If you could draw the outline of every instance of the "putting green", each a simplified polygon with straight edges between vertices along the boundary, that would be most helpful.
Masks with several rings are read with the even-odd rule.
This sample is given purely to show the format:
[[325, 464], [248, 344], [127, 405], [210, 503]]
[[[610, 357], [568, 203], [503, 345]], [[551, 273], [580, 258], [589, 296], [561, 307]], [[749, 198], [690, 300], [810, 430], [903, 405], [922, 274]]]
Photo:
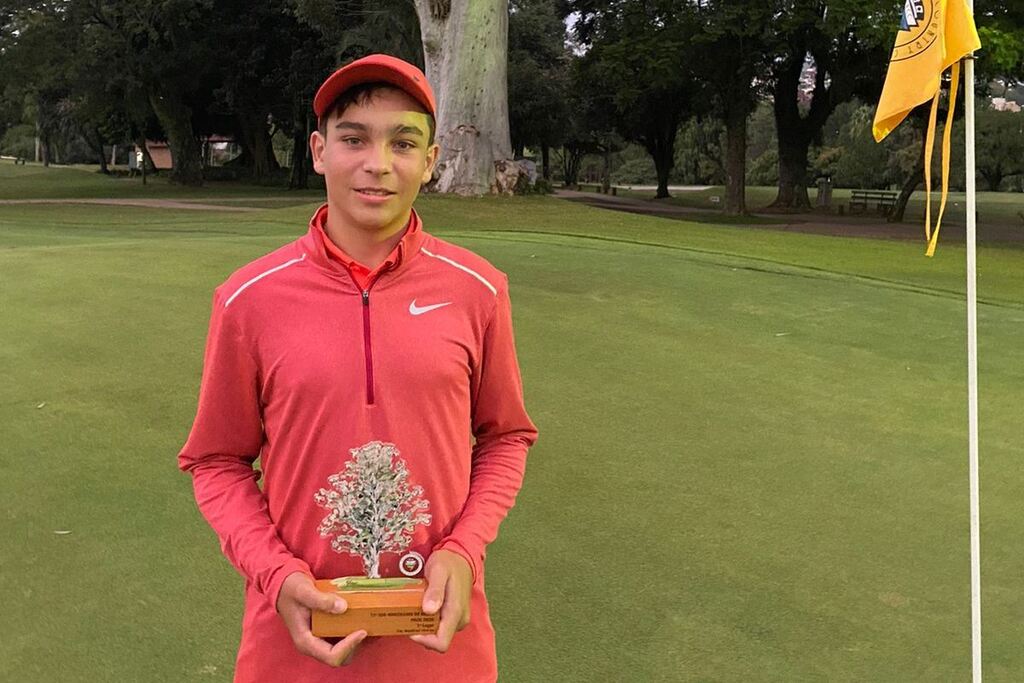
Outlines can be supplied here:
[[[684, 680], [962, 680], [970, 670], [962, 251], [951, 246], [927, 262], [916, 245], [712, 227], [598, 211], [549, 199], [428, 200], [421, 207], [429, 230], [485, 255], [510, 275], [528, 407], [541, 432], [518, 503], [489, 554], [487, 579], [503, 681]], [[232, 269], [301, 233], [309, 206], [244, 214], [186, 214], [129, 207], [0, 207], [0, 289], [4, 294], [0, 338], [3, 493], [0, 514], [12, 552], [1, 553], [0, 680], [228, 680], [239, 630], [241, 583], [193, 505], [191, 486], [173, 461], [193, 418], [210, 292]], [[1022, 251], [995, 248], [981, 252], [982, 511], [986, 677], [995, 681], [1014, 681], [1024, 668], [1018, 637], [1024, 582], [1019, 554], [1020, 387], [1024, 381]]]

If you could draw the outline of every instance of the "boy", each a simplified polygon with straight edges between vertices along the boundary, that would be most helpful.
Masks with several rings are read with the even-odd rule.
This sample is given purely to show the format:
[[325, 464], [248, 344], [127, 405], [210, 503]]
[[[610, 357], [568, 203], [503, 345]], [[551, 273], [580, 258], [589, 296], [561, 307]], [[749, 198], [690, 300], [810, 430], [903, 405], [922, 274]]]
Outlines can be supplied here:
[[[320, 124], [310, 141], [315, 170], [326, 178], [327, 201], [312, 217], [307, 235], [236, 271], [215, 293], [196, 420], [179, 457], [179, 468], [192, 474], [197, 504], [218, 535], [224, 553], [245, 579], [245, 613], [234, 681], [492, 681], [497, 677], [494, 638], [484, 593], [484, 553], [521, 486], [527, 452], [537, 433], [525, 410], [513, 338], [506, 276], [477, 255], [428, 235], [412, 205], [422, 183], [429, 181], [440, 150], [434, 142], [435, 97], [417, 67], [387, 55], [370, 55], [334, 72], [320, 87], [313, 104]], [[344, 611], [344, 601], [316, 591], [312, 579], [365, 574], [365, 564], [342, 541], [353, 523], [339, 502], [345, 475], [373, 457], [393, 481], [406, 476], [420, 513], [407, 527], [404, 550], [379, 553], [380, 576], [400, 576], [399, 560], [411, 554], [426, 558], [424, 612], [441, 614], [437, 634], [368, 639], [361, 630], [334, 644], [310, 634], [311, 610]], [[263, 488], [252, 463], [260, 457]]]

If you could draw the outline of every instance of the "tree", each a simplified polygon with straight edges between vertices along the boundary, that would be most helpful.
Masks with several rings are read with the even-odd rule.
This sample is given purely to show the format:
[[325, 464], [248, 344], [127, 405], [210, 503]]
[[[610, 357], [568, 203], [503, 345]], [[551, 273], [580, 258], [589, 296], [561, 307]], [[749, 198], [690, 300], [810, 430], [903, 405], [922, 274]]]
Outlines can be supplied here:
[[[278, 170], [279, 166], [274, 154], [270, 137], [271, 122], [292, 115], [285, 94], [291, 50], [290, 36], [298, 27], [296, 17], [286, 12], [286, 0], [219, 0], [214, 8], [220, 55], [216, 77], [217, 85], [214, 91], [214, 105], [219, 109], [216, 126], [220, 132], [234, 131], [234, 137], [243, 152], [235, 163], [248, 169], [251, 176], [258, 180]], [[265, 40], [253, 41], [254, 36], [268, 36]]]
[[[82, 47], [108, 70], [112, 82], [120, 84], [130, 101], [145, 104], [154, 113], [167, 137], [173, 163], [170, 179], [181, 184], [200, 185], [203, 181], [201, 151], [193, 123], [194, 114], [201, 112], [211, 99], [217, 54], [217, 34], [210, 28], [215, 25], [212, 0], [80, 0], [69, 5], [69, 18], [83, 33]], [[133, 117], [137, 128], [142, 128], [142, 118], [137, 111]]]
[[[578, 184], [580, 170], [585, 156], [589, 154], [600, 154], [605, 156], [621, 146], [622, 140], [615, 130], [616, 113], [612, 93], [599, 82], [595, 81], [590, 71], [590, 65], [581, 59], [573, 59], [568, 66], [568, 86], [565, 94], [567, 115], [563, 123], [562, 144], [558, 154], [564, 184], [569, 188]], [[605, 184], [610, 183], [610, 175], [606, 167]]]
[[770, 3], [750, 3], [739, 0], [713, 0], [699, 4], [698, 18], [702, 29], [696, 37], [694, 55], [702, 79], [703, 100], [711, 102], [714, 110], [725, 124], [726, 134], [725, 171], [726, 185], [724, 212], [736, 215], [745, 214], [747, 120], [758, 102], [759, 84], [767, 67], [768, 36], [773, 29], [775, 17]]
[[[871, 133], [875, 107], [855, 99], [837, 106], [824, 129], [820, 157], [816, 164], [819, 172], [831, 176], [834, 185], [838, 187], [884, 189], [895, 183], [902, 183], [907, 175], [903, 170], [887, 168], [889, 157], [898, 150], [904, 136], [889, 137], [881, 144], [875, 143]], [[912, 144], [915, 150], [920, 148], [915, 135]]]
[[437, 101], [437, 141], [442, 151], [431, 188], [437, 191], [468, 195], [478, 195], [501, 190], [496, 183], [498, 163], [504, 165], [512, 159], [509, 125], [507, 81], [508, 0], [415, 0], [422, 38], [426, 75], [433, 87]]
[[64, 47], [73, 42], [74, 34], [62, 13], [59, 3], [27, 0], [7, 6], [0, 14], [0, 66], [0, 78], [4, 84], [5, 98], [14, 102], [25, 120], [35, 123], [40, 159], [46, 167], [54, 159], [60, 131], [67, 128], [61, 116], [68, 110], [59, 104], [68, 97], [69, 87], [64, 66], [65, 56]]
[[332, 549], [339, 553], [347, 552], [361, 557], [367, 578], [380, 578], [379, 567], [381, 555], [386, 552], [400, 553], [410, 546], [416, 526], [431, 524], [431, 515], [425, 512], [430, 503], [422, 497], [423, 487], [408, 485], [408, 468], [394, 444], [375, 441], [350, 450], [351, 456], [343, 471], [327, 477], [332, 488], [321, 488], [314, 496], [314, 502], [330, 511], [318, 527], [321, 537], [333, 536]]
[[1024, 81], [1024, 5], [1018, 2], [1005, 2], [1001, 0], [978, 0], [975, 4], [975, 17], [982, 46], [977, 63], [977, 73], [983, 83], [994, 79], [1002, 82], [1005, 88]]
[[808, 151], [812, 142], [820, 141], [822, 128], [836, 106], [858, 94], [875, 100], [882, 84], [898, 13], [892, 0], [793, 0], [782, 4], [777, 22], [779, 38], [772, 77], [779, 160], [778, 193], [772, 207], [806, 209], [810, 206], [807, 190]]
[[989, 190], [998, 191], [1005, 177], [1024, 174], [1024, 112], [998, 111], [987, 106], [978, 106], [976, 117], [976, 166], [978, 174], [985, 180]]
[[554, 0], [513, 0], [510, 5], [509, 28], [509, 61], [508, 65], [510, 132], [513, 151], [518, 156], [522, 155], [527, 144], [541, 149], [543, 178], [550, 180], [550, 148], [561, 144], [566, 132], [569, 113], [567, 93], [569, 86], [569, 54], [565, 44], [565, 25]]
[[643, 3], [623, 3], [612, 0], [577, 0], [573, 7], [581, 13], [575, 29], [579, 42], [590, 49], [581, 59], [583, 78], [589, 83], [598, 84], [609, 93], [608, 108], [614, 116], [614, 128], [626, 139], [641, 144], [653, 158], [658, 178], [657, 198], [669, 197], [668, 180], [675, 160], [675, 139], [681, 122], [695, 105], [697, 87], [690, 59], [696, 29], [691, 4], [677, 0], [655, 0]]
[[699, 115], [691, 118], [681, 126], [677, 139], [677, 146], [674, 176], [683, 184], [716, 185], [727, 183], [724, 161], [725, 139], [725, 128], [720, 119], [706, 115]]

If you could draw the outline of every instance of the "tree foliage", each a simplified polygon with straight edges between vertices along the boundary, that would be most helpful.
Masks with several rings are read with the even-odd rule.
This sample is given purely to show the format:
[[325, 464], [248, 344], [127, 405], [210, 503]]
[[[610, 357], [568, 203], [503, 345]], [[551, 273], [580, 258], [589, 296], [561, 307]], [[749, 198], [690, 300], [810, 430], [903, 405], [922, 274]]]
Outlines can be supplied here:
[[[566, 46], [566, 31], [564, 21], [554, 0], [513, 0], [510, 4], [508, 70], [510, 135], [514, 152], [520, 156], [527, 145], [546, 150], [561, 144], [568, 130], [569, 100], [565, 95], [570, 85], [570, 54]], [[545, 153], [545, 178], [551, 177]]]
[[[640, 3], [591, 0], [581, 0], [573, 6], [581, 14], [576, 26], [576, 37], [589, 49], [581, 59], [581, 81], [599, 85], [608, 92], [604, 105], [612, 116], [612, 125], [622, 137], [642, 145], [652, 157], [658, 174], [657, 197], [668, 197], [668, 179], [674, 164], [675, 140], [679, 124], [697, 105], [697, 76], [690, 67], [694, 40], [698, 28], [692, 4], [678, 0], [656, 0]], [[597, 104], [603, 98], [591, 97]]]
[[[906, 134], [875, 147], [862, 126], [879, 94], [903, 1], [890, 0], [508, 0], [508, 125], [515, 154], [541, 153], [545, 178], [558, 173], [572, 185], [587, 155], [589, 174], [599, 167], [607, 183], [617, 162], [630, 164], [620, 176], [646, 177], [651, 166], [618, 150], [635, 143], [649, 154], [660, 197], [668, 195], [668, 182], [726, 183], [726, 210], [744, 212], [745, 181], [777, 183], [777, 205], [798, 209], [808, 207], [807, 189], [819, 172], [833, 172], [836, 183], [909, 187], [921, 168], [916, 114]], [[111, 144], [138, 143], [145, 139], [168, 140], [174, 157], [173, 179], [186, 183], [201, 183], [206, 171], [199, 141], [211, 133], [231, 135], [243, 149], [230, 172], [272, 180], [282, 177], [277, 159], [284, 154], [293, 187], [305, 187], [309, 173], [308, 138], [313, 126], [310, 103], [318, 85], [334, 68], [371, 51], [390, 52], [425, 67], [420, 20], [412, 0], [10, 0], [0, 5], [0, 146], [8, 153], [37, 146], [43, 161], [87, 160], [105, 166]], [[983, 104], [993, 95], [1024, 103], [1024, 4], [977, 0], [975, 11], [983, 45], [978, 54], [975, 92]], [[978, 170], [986, 186], [1013, 187], [1013, 118], [979, 107]], [[466, 4], [422, 1], [427, 14]]]
[[747, 127], [748, 118], [763, 94], [769, 69], [770, 49], [777, 11], [772, 3], [752, 3], [739, 0], [708, 0], [698, 4], [701, 29], [696, 38], [694, 59], [702, 76], [702, 99], [711, 104], [713, 113], [725, 124], [724, 174], [726, 181], [725, 211], [734, 214], [746, 214], [745, 198]]
[[976, 114], [976, 169], [990, 191], [998, 191], [1007, 177], [1024, 175], [1024, 112], [1000, 111], [984, 106], [978, 106]]
[[857, 95], [874, 99], [880, 91], [899, 16], [896, 4], [890, 0], [789, 0], [779, 5], [771, 80], [779, 148], [778, 192], [774, 206], [786, 208], [809, 208], [807, 168], [809, 147], [820, 140], [823, 126], [836, 107]]

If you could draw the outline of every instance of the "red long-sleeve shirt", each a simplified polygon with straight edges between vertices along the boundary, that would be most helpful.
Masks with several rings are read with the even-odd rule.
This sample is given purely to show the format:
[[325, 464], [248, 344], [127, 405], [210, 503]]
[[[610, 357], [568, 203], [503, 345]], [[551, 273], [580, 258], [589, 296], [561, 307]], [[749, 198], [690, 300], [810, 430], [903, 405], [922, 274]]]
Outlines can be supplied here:
[[[483, 555], [521, 487], [526, 455], [537, 433], [525, 410], [514, 344], [507, 277], [479, 256], [423, 232], [416, 214], [398, 246], [365, 290], [359, 289], [345, 266], [328, 256], [322, 238], [326, 205], [313, 216], [307, 235], [239, 269], [215, 291], [196, 420], [178, 459], [180, 468], [192, 474], [197, 504], [219, 537], [223, 552], [245, 579], [245, 611], [235, 681], [486, 681], [496, 679], [494, 636], [484, 592]], [[335, 670], [297, 652], [274, 607], [283, 579], [296, 570], [321, 578], [364, 574], [361, 558], [335, 549], [319, 529], [328, 512], [314, 498], [353, 457], [351, 452], [373, 442], [393, 443], [408, 472], [408, 484], [421, 487], [431, 520], [415, 529], [409, 549], [426, 557], [438, 547], [457, 552], [469, 561], [474, 573], [470, 626], [456, 634], [448, 653], [439, 656], [403, 637], [377, 638], [363, 645], [349, 666]], [[398, 577], [398, 551], [381, 556], [380, 575]], [[263, 488], [253, 463], [259, 456]]]

